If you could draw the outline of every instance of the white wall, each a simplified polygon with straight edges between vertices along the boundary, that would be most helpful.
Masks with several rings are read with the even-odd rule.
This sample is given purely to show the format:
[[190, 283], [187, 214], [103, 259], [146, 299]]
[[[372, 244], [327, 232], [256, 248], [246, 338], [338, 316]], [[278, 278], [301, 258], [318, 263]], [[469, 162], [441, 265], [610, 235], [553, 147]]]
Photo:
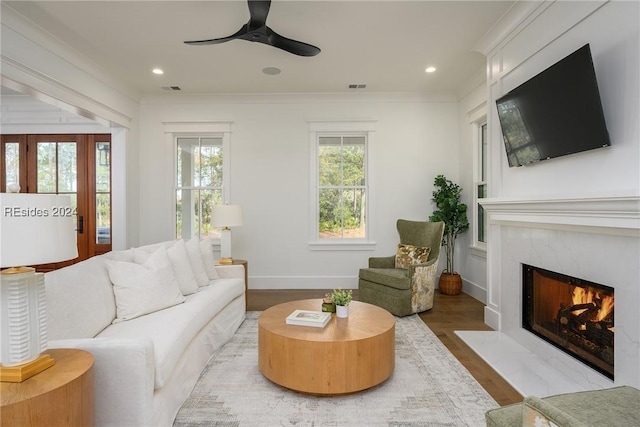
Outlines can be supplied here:
[[[546, 197], [588, 197], [597, 195], [638, 194], [640, 189], [639, 77], [640, 73], [639, 12], [640, 3], [616, 1], [608, 2], [558, 2], [541, 4], [518, 26], [510, 33], [491, 41], [485, 40], [485, 45], [491, 48], [483, 51], [488, 57], [488, 80], [490, 91], [489, 105], [491, 157], [491, 172], [490, 193], [492, 197], [524, 198], [542, 195]], [[557, 158], [517, 168], [508, 168], [495, 111], [495, 99], [586, 44], [590, 44], [606, 120], [611, 139], [611, 147]], [[491, 33], [486, 39], [496, 36]]]
[[[426, 220], [432, 211], [431, 195], [435, 175], [442, 173], [456, 180], [458, 173], [458, 106], [456, 101], [431, 100], [413, 95], [322, 96], [303, 95], [299, 96], [201, 96], [173, 98], [169, 97], [151, 97], [143, 99], [140, 117], [140, 215], [139, 238], [142, 244], [173, 238], [173, 147], [169, 146], [163, 132], [163, 122], [232, 121], [231, 144], [231, 202], [243, 205], [245, 226], [233, 229], [233, 257], [249, 260], [250, 288], [304, 288], [357, 287], [358, 269], [367, 265], [368, 256], [394, 254], [398, 239], [394, 224], [398, 218]], [[374, 208], [371, 217], [377, 245], [374, 251], [310, 251], [309, 246], [309, 173], [310, 153], [308, 120], [349, 120], [364, 119], [377, 121], [371, 168], [372, 183], [371, 198]]]

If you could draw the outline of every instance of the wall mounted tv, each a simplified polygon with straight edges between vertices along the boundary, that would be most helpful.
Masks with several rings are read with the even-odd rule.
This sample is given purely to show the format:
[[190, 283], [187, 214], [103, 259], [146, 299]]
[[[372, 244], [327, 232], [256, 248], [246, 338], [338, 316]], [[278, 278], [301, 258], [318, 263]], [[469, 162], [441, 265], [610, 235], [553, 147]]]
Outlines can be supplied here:
[[605, 121], [589, 43], [496, 100], [499, 121], [501, 126], [509, 166], [513, 167], [575, 153], [608, 146], [610, 141]]

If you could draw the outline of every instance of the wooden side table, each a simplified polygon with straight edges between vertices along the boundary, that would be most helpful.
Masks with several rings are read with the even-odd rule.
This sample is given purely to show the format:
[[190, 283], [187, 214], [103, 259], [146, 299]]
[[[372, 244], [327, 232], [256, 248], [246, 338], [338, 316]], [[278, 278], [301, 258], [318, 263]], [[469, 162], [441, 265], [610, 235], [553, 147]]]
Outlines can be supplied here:
[[20, 383], [0, 382], [0, 426], [75, 426], [90, 427], [94, 425], [94, 387], [93, 356], [86, 351], [73, 349], [50, 349], [46, 351], [56, 360], [55, 365], [36, 375]]
[[[239, 259], [232, 259], [232, 264], [230, 265], [241, 265], [244, 267], [245, 279], [245, 307], [249, 306], [248, 305], [248, 262], [247, 260]], [[215, 264], [218, 265], [223, 265], [221, 264]], [[230, 264], [225, 264], [228, 265]]]

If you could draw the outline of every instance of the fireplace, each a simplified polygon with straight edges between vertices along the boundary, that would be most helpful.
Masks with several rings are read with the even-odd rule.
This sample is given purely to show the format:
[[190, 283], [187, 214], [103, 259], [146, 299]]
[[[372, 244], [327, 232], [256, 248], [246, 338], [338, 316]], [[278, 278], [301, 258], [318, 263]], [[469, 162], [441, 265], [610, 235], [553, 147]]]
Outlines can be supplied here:
[[614, 376], [614, 289], [608, 286], [523, 264], [523, 328], [529, 331], [613, 380]]

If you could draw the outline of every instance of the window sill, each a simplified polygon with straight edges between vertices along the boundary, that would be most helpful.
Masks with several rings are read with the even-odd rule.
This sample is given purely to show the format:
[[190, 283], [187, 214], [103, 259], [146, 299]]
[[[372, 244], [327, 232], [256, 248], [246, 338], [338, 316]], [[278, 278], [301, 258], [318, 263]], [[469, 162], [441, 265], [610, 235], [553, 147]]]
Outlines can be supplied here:
[[310, 251], [371, 251], [375, 250], [376, 246], [376, 242], [338, 242], [334, 241], [332, 242], [309, 242], [308, 246]]
[[487, 255], [487, 251], [486, 247], [474, 246], [469, 246], [469, 247], [471, 254], [477, 257], [481, 258], [486, 259]]

